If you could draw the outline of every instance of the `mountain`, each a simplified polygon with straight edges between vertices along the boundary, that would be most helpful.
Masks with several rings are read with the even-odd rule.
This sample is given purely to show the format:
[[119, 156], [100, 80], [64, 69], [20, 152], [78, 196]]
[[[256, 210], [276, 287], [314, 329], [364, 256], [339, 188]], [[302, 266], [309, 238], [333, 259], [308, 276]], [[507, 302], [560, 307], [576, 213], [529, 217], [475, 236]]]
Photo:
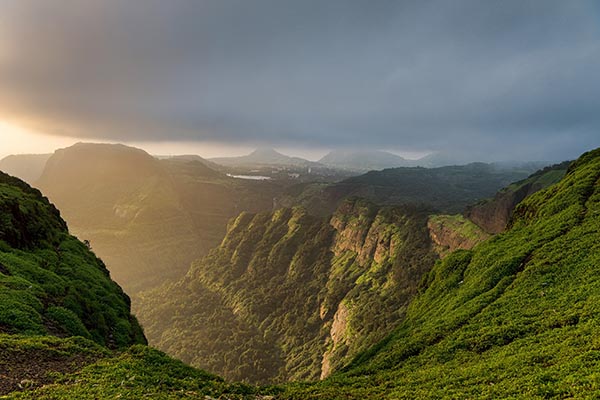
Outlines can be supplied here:
[[549, 166], [540, 170], [523, 180], [516, 182], [501, 190], [492, 198], [484, 200], [467, 208], [465, 215], [479, 226], [488, 232], [495, 234], [504, 231], [510, 220], [514, 207], [524, 199], [534, 193], [558, 182], [563, 178], [567, 171], [570, 161]]
[[10, 155], [0, 160], [0, 170], [10, 175], [15, 176], [31, 184], [33, 184], [41, 175], [44, 169], [45, 165], [51, 154], [23, 154], [19, 155]]
[[453, 253], [434, 266], [423, 281], [420, 292], [411, 303], [403, 320], [387, 338], [359, 356], [339, 374], [330, 380], [310, 385], [291, 385], [279, 398], [292, 399], [318, 398], [339, 399], [392, 398], [594, 398], [600, 395], [598, 387], [592, 384], [600, 365], [597, 342], [600, 319], [597, 308], [600, 286], [600, 148], [585, 154], [572, 164], [560, 182], [530, 196], [516, 207], [510, 229], [470, 250], [461, 250]]
[[221, 166], [217, 164], [199, 156], [190, 154], [191, 155], [182, 155], [160, 156], [153, 156], [160, 160], [185, 163], [186, 162], [194, 162], [202, 164], [207, 167], [208, 170], [215, 171], [219, 171], [221, 168]]
[[[205, 258], [195, 263], [184, 279], [175, 284], [142, 293], [133, 300], [152, 345], [195, 366], [216, 372], [230, 379], [263, 382], [327, 377], [369, 344], [373, 343], [392, 327], [416, 289], [420, 280], [438, 257], [445, 257], [455, 249], [470, 249], [491, 236], [462, 215], [434, 215], [433, 209], [422, 206], [381, 207], [357, 198], [343, 199], [333, 215], [319, 218], [301, 207], [254, 215], [243, 213], [231, 222], [223, 242]], [[468, 166], [442, 168], [438, 170], [415, 168], [382, 171], [401, 173], [381, 178], [384, 183], [420, 181], [423, 186], [412, 195], [423, 199], [440, 185], [445, 184], [446, 204], [465, 204], [469, 198], [465, 188], [493, 193], [495, 185], [523, 173], [499, 171], [487, 164], [473, 164]], [[372, 182], [373, 178], [360, 177], [359, 182]], [[408, 173], [428, 173], [406, 177]], [[217, 359], [213, 354], [226, 354]]]
[[318, 162], [322, 164], [337, 168], [366, 172], [372, 170], [379, 170], [389, 168], [412, 166], [411, 161], [405, 159], [397, 155], [383, 151], [368, 150], [346, 151], [337, 150], [329, 153], [319, 160]]
[[468, 206], [480, 200], [493, 196], [497, 191], [511, 183], [525, 178], [535, 170], [497, 168], [492, 164], [473, 163], [468, 165], [433, 168], [410, 167], [387, 169], [380, 171], [373, 171], [332, 184], [315, 184], [303, 186], [299, 192], [290, 191], [277, 199], [277, 205], [287, 207], [301, 204], [312, 213], [326, 215], [334, 211], [341, 201], [349, 197], [361, 197], [381, 205], [416, 204], [423, 204], [433, 208], [442, 213], [460, 213]]
[[416, 166], [428, 168], [437, 168], [441, 167], [450, 166], [465, 165], [473, 162], [473, 158], [466, 155], [449, 154], [444, 152], [435, 152], [413, 161], [412, 166]]
[[216, 372], [230, 379], [264, 382], [325, 377], [348, 361], [360, 351], [377, 342], [401, 319], [408, 301], [416, 292], [419, 281], [435, 261], [427, 226], [428, 211], [410, 207], [398, 208], [378, 207], [362, 200], [348, 200], [329, 218], [313, 217], [301, 208], [278, 210], [272, 213], [242, 214], [232, 221], [223, 242], [205, 258], [195, 263], [184, 279], [176, 284], [139, 294], [137, 310], [151, 343], [169, 354], [195, 366]]
[[184, 275], [192, 261], [204, 255], [222, 240], [229, 218], [244, 210], [259, 211], [271, 208], [274, 186], [267, 183], [250, 183], [230, 178], [210, 168], [200, 161], [177, 158], [158, 160], [141, 150], [121, 145], [80, 143], [71, 147], [56, 151], [49, 160], [37, 185], [61, 210], [73, 233], [81, 239], [89, 241], [96, 252], [107, 262], [115, 279], [131, 293], [161, 284], [166, 280], [176, 280]]
[[271, 148], [259, 148], [247, 155], [236, 157], [227, 157], [213, 158], [208, 161], [225, 166], [229, 166], [233, 167], [238, 166], [267, 165], [278, 165], [301, 166], [308, 166], [315, 163], [301, 158], [288, 156], [278, 152]]
[[217, 396], [223, 395], [233, 399], [257, 399], [258, 390], [241, 384], [226, 384], [221, 378], [189, 367], [145, 345], [146, 341], [141, 328], [130, 312], [129, 298], [111, 278], [105, 265], [82, 243], [68, 233], [66, 224], [55, 207], [36, 190], [16, 178], [0, 173], [0, 397], [5, 398], [33, 399], [112, 398], [171, 398]]

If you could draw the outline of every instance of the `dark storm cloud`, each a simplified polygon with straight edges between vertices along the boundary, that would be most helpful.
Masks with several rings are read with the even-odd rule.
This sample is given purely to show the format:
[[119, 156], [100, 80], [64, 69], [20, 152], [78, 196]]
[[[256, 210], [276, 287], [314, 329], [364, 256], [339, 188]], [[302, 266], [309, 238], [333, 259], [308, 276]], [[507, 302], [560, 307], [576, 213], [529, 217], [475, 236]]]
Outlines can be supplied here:
[[8, 115], [22, 116], [56, 134], [123, 140], [207, 140], [228, 143], [271, 143], [275, 145], [360, 146], [414, 150], [445, 150], [503, 158], [566, 158], [600, 144], [600, 13], [594, 1], [472, 1], [202, 0], [54, 1], [4, 0], [0, 6], [0, 109]]

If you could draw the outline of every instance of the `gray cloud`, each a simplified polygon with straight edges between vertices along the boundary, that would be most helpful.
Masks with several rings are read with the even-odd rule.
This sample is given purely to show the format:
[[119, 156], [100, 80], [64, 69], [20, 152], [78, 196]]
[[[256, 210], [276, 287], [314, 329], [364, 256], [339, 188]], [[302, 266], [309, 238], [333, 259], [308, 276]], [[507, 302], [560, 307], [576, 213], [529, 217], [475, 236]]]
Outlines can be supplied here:
[[280, 0], [105, 0], [96, 2], [65, 0], [4, 0], [0, 6], [0, 109], [8, 115], [22, 116], [55, 134], [123, 140], [193, 140], [232, 143], [271, 143], [276, 146], [353, 146], [415, 150], [446, 150], [496, 158], [567, 158], [600, 144], [600, 10], [594, 1], [566, 1], [556, 0], [484, 2], [477, 0], [454, 1]]

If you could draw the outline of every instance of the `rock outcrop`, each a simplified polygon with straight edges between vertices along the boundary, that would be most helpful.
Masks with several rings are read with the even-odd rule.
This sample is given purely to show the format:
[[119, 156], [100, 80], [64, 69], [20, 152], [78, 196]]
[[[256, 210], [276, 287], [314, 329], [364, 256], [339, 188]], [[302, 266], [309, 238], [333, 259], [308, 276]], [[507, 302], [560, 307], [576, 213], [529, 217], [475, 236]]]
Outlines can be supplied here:
[[507, 227], [511, 218], [514, 208], [527, 197], [536, 192], [560, 181], [566, 172], [570, 162], [564, 162], [543, 169], [533, 174], [526, 179], [515, 183], [500, 191], [491, 199], [485, 200], [470, 207], [465, 212], [465, 216], [487, 232], [492, 234], [496, 234], [504, 231]]
[[446, 255], [458, 249], [471, 249], [479, 243], [489, 238], [491, 235], [472, 222], [461, 215], [431, 215], [427, 223], [431, 239], [435, 244], [434, 249], [442, 259]]

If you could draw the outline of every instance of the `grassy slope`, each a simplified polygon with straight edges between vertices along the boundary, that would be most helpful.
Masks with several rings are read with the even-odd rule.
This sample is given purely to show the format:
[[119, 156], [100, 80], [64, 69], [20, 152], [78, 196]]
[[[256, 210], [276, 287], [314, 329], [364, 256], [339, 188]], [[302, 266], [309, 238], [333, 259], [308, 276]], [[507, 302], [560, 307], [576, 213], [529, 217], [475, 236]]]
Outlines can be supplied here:
[[[227, 399], [255, 399], [260, 398], [258, 389], [242, 384], [228, 384], [218, 377], [190, 367], [158, 351], [142, 345], [137, 345], [119, 354], [107, 355], [77, 371], [65, 374], [54, 374], [54, 383], [21, 392], [13, 392], [5, 398], [14, 399], [125, 399], [137, 400], [142, 398], [161, 399], [208, 399], [212, 398]], [[67, 349], [79, 354], [82, 349]], [[272, 389], [262, 391], [269, 394]], [[91, 351], [84, 347], [83, 351]]]
[[468, 207], [465, 211], [465, 216], [483, 229], [492, 234], [500, 233], [504, 231], [509, 223], [513, 211], [516, 206], [527, 197], [536, 192], [559, 182], [565, 175], [571, 161], [566, 161], [559, 164], [548, 166], [534, 173], [525, 179], [512, 183], [495, 194], [495, 196], [481, 201]]
[[283, 397], [303, 399], [318, 398], [503, 398], [596, 397], [600, 395], [600, 342], [597, 338], [600, 331], [600, 273], [600, 149], [584, 155], [574, 164], [561, 182], [528, 198], [516, 209], [512, 229], [468, 251], [458, 251], [437, 264], [423, 284], [427, 287], [411, 305], [406, 319], [391, 336], [357, 358], [345, 373], [318, 384], [290, 386]]

